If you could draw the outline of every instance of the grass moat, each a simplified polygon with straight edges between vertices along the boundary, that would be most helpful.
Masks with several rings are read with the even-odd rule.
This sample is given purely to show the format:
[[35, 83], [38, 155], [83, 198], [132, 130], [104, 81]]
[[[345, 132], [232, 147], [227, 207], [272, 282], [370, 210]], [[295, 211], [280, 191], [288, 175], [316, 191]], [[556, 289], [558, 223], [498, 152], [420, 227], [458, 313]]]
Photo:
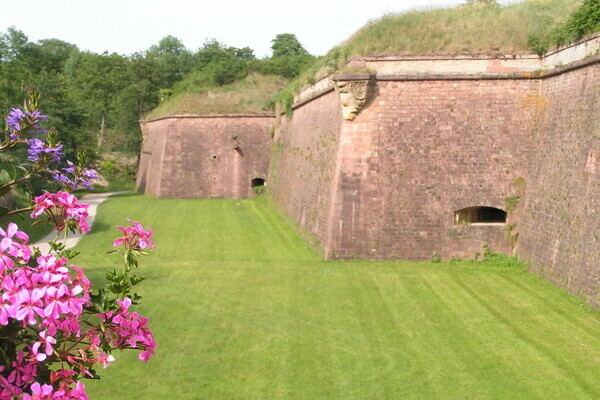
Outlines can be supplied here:
[[269, 205], [263, 198], [240, 200], [160, 200], [137, 195], [117, 195], [101, 205], [93, 232], [84, 237], [77, 248], [83, 253], [75, 260], [95, 282], [101, 281], [105, 270], [117, 265], [117, 256], [102, 253], [109, 248], [117, 232], [113, 227], [129, 218], [154, 228], [158, 249], [144, 260], [140, 273], [148, 278], [139, 288], [144, 298], [141, 313], [148, 317], [158, 345], [157, 355], [145, 365], [133, 354], [115, 354], [117, 361], [108, 369], [99, 371], [102, 381], [85, 381], [90, 398], [118, 400], [197, 399], [600, 399], [600, 313], [520, 267], [472, 261], [441, 263], [340, 261], [323, 261]]

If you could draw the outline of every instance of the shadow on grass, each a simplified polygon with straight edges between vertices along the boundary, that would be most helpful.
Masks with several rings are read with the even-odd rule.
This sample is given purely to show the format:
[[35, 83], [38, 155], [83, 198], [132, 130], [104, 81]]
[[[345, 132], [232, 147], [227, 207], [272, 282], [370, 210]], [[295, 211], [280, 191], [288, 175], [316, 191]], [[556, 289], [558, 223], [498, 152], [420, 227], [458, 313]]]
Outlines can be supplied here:
[[97, 221], [95, 221], [93, 225], [92, 229], [87, 235], [91, 236], [114, 229], [114, 226], [111, 225], [103, 222]]

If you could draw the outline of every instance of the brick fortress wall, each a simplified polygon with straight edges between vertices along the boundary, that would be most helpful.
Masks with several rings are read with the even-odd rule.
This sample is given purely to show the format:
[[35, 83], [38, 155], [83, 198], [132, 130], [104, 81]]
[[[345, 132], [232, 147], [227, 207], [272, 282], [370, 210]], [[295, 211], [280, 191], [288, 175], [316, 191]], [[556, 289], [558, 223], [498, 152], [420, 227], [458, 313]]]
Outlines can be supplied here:
[[141, 122], [142, 130], [144, 138], [136, 185], [139, 191], [160, 198], [237, 198], [250, 197], [254, 195], [251, 185], [252, 178], [267, 179], [271, 144], [270, 131], [274, 117], [270, 116], [242, 115], [215, 115], [213, 116], [172, 116]]
[[[598, 210], [600, 196], [599, 71], [600, 34], [543, 57], [394, 57], [351, 60], [350, 65], [380, 72], [374, 75], [352, 74], [324, 78], [298, 94], [292, 116], [264, 117], [238, 116], [170, 117], [143, 122], [144, 142], [138, 174], [138, 189], [159, 197], [251, 197], [250, 179], [267, 176], [271, 200], [319, 242], [326, 258], [408, 259], [427, 260], [433, 256], [471, 258], [486, 244], [494, 251], [520, 255], [548, 279], [599, 306], [600, 240]], [[491, 207], [509, 212], [506, 223], [457, 223], [456, 211], [476, 206]], [[353, 121], [341, 115], [349, 106], [347, 89], [352, 82], [363, 80], [368, 76], [368, 95]], [[239, 136], [239, 149], [234, 149], [231, 135]], [[268, 134], [273, 124], [274, 139]]]
[[356, 120], [345, 122], [344, 142], [351, 144], [342, 150], [343, 164], [339, 196], [343, 203], [331, 256], [346, 258], [356, 254], [373, 258], [396, 258], [428, 260], [436, 253], [445, 259], [456, 257], [471, 257], [487, 243], [494, 251], [511, 253], [511, 243], [506, 239], [505, 224], [455, 224], [455, 212], [464, 208], [482, 206], [504, 209], [506, 198], [514, 194], [513, 182], [520, 177], [527, 177], [527, 162], [529, 155], [529, 139], [535, 111], [530, 99], [536, 94], [540, 83], [530, 80], [496, 79], [448, 80], [438, 79], [408, 80], [386, 77], [376, 83], [376, 98]]
[[530, 162], [530, 174], [522, 207], [522, 218], [518, 224], [519, 234], [517, 250], [521, 257], [534, 265], [536, 271], [554, 283], [587, 300], [592, 304], [600, 307], [600, 111], [600, 63], [555, 74], [544, 79], [538, 100], [538, 116], [532, 135], [532, 156]]
[[[398, 71], [393, 70], [400, 60], [362, 59], [366, 67], [384, 70], [373, 79], [369, 99], [354, 121], [341, 119], [341, 106], [331, 85], [327, 88], [322, 81], [299, 95], [294, 114], [280, 129], [271, 168], [278, 176], [271, 187], [274, 200], [303, 227], [317, 236], [328, 258], [429, 259], [436, 253], [446, 260], [453, 257], [473, 257], [486, 243], [495, 251], [519, 255], [536, 265], [538, 271], [550, 280], [598, 305], [600, 237], [598, 212], [599, 192], [599, 171], [598, 56], [589, 56], [598, 51], [600, 35], [595, 35], [581, 43], [553, 53], [548, 59], [485, 60], [436, 58], [418, 60], [420, 67], [429, 60], [427, 75], [412, 71], [411, 59], [403, 59]], [[456, 224], [455, 212], [470, 206], [488, 206], [508, 211], [507, 223]], [[322, 135], [330, 137], [330, 147], [317, 146]], [[332, 80], [352, 80], [352, 76], [339, 76]], [[550, 64], [558, 57], [562, 66]], [[452, 65], [450, 73], [443, 72]]]
[[269, 173], [269, 191], [274, 202], [297, 222], [304, 231], [317, 238], [322, 245], [326, 242], [329, 232], [331, 201], [335, 183], [340, 130], [343, 120], [339, 112], [340, 108], [339, 98], [333, 90], [327, 90], [318, 94], [305, 104], [300, 103], [294, 109], [292, 117], [282, 117], [275, 132], [274, 142]]

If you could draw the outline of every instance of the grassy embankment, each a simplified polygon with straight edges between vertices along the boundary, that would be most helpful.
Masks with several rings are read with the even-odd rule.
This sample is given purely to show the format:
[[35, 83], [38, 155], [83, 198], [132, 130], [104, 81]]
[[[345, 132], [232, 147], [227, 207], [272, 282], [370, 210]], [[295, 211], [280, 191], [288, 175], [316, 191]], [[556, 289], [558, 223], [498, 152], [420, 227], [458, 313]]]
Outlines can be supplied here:
[[209, 114], [232, 113], [261, 113], [270, 110], [267, 104], [270, 97], [279, 90], [287, 85], [290, 81], [282, 77], [263, 75], [252, 73], [243, 79], [224, 86], [207, 85], [202, 82], [195, 82], [193, 74], [176, 86], [173, 96], [146, 115], [146, 119], [173, 114]]
[[77, 247], [83, 254], [76, 260], [96, 282], [118, 257], [101, 253], [109, 247], [117, 231], [112, 227], [129, 217], [154, 227], [158, 249], [143, 261], [142, 273], [148, 278], [140, 287], [145, 300], [140, 312], [149, 317], [159, 346], [157, 355], [146, 366], [132, 354], [116, 354], [117, 360], [109, 369], [100, 371], [103, 380], [86, 382], [91, 399], [109, 398], [113, 400], [200, 399], [600, 399], [600, 313], [521, 268], [468, 261], [449, 263], [322, 261], [262, 199], [237, 200], [160, 200], [134, 195], [120, 195], [103, 203], [94, 229]]
[[452, 8], [415, 11], [399, 14], [389, 14], [368, 23], [340, 46], [339, 50], [349, 56], [396, 55], [419, 54], [498, 54], [502, 55], [529, 54], [536, 50], [531, 47], [536, 38], [542, 38], [567, 18], [575, 9], [582, 4], [582, 0], [531, 0], [502, 7], [497, 4], [461, 6]]

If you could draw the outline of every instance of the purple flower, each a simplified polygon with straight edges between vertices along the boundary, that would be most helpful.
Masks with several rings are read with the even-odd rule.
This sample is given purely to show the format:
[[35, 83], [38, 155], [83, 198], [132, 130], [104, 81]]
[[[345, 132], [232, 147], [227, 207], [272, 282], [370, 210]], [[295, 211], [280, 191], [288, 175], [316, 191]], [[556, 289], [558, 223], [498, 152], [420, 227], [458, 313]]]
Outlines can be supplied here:
[[[71, 190], [75, 190], [82, 187], [92, 190], [93, 188], [91, 180], [98, 179], [97, 171], [93, 169], [81, 168], [77, 168], [71, 161], [67, 161], [69, 167], [61, 169], [65, 172], [53, 171], [52, 176], [53, 178]], [[65, 174], [69, 174], [74, 177], [71, 178]]]
[[27, 141], [29, 145], [28, 154], [29, 152], [29, 159], [35, 162], [39, 162], [43, 159], [56, 162], [60, 162], [61, 158], [64, 154], [61, 151], [63, 147], [62, 145], [57, 145], [54, 147], [47, 147], [45, 142], [39, 139], [28, 139]]
[[60, 172], [55, 170], [51, 175], [53, 179], [54, 179], [70, 189], [70, 190], [74, 190], [78, 187], [76, 183], [67, 176]]
[[98, 179], [97, 171], [94, 169], [90, 169], [84, 168], [82, 174], [83, 177], [89, 179]]
[[7, 126], [8, 124], [8, 129], [16, 131], [20, 131], [21, 129], [21, 123], [25, 115], [22, 111], [22, 110], [15, 108], [13, 108], [9, 113], [7, 119], [6, 117]]
[[73, 174], [75, 173], [75, 167], [74, 163], [68, 160], [67, 159], [68, 168], [63, 168], [63, 172], [64, 171], [68, 173]]
[[16, 141], [24, 129], [34, 134], [44, 134], [48, 132], [39, 126], [39, 122], [47, 119], [47, 116], [41, 114], [40, 110], [36, 110], [31, 112], [24, 112], [20, 109], [14, 107], [9, 113], [6, 122], [8, 127], [10, 140]]
[[13, 141], [18, 139], [18, 133], [21, 129], [21, 123], [25, 115], [20, 109], [14, 108], [9, 112], [7, 119], [6, 117], [6, 122], [8, 127], [9, 133], [9, 138]]

